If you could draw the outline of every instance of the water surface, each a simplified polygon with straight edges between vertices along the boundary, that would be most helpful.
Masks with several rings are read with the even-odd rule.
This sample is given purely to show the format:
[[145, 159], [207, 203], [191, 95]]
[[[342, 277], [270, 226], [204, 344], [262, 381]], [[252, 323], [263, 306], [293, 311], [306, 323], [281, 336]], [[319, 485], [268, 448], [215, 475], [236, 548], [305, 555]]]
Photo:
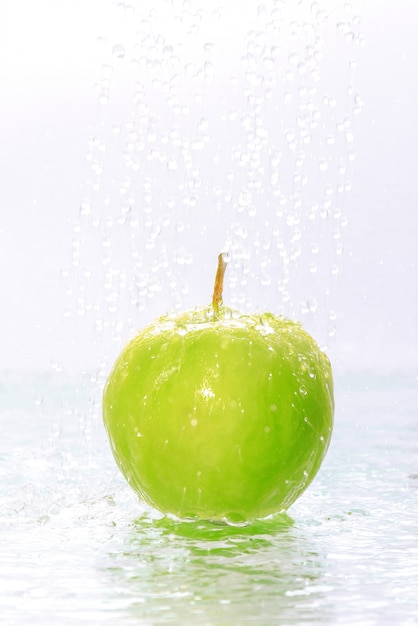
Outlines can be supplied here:
[[318, 624], [405, 625], [418, 623], [418, 398], [415, 373], [379, 377], [362, 374], [337, 378], [335, 431], [327, 459], [312, 486], [287, 513], [242, 529], [204, 523], [191, 523], [162, 518], [141, 504], [120, 476], [109, 450], [99, 415], [98, 385], [88, 379], [3, 376], [0, 388], [0, 622], [10, 625], [40, 624], [197, 625], [220, 626], [241, 624], [274, 625]]

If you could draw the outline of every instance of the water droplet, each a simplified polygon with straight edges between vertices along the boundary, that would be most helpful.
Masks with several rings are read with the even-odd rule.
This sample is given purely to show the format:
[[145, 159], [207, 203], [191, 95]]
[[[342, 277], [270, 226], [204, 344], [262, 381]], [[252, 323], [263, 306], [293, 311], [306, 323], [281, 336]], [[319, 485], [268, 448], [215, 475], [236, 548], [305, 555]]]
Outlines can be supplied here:
[[98, 98], [99, 104], [103, 105], [107, 105], [109, 100], [109, 90], [106, 88], [102, 88], [99, 93]]
[[208, 128], [209, 123], [207, 118], [206, 117], [202, 117], [199, 122], [198, 127], [199, 131], [206, 131]]
[[191, 146], [192, 150], [196, 151], [200, 151], [204, 149], [204, 142], [202, 139], [198, 138], [199, 139], [194, 139], [191, 144]]
[[270, 56], [265, 56], [263, 59], [264, 64], [267, 69], [270, 70], [274, 70], [275, 66], [274, 58]]
[[305, 304], [306, 308], [306, 312], [314, 313], [315, 314], [317, 310], [317, 302], [316, 298], [313, 297], [308, 299], [307, 300]]
[[289, 65], [294, 66], [296, 65], [298, 60], [298, 56], [296, 52], [293, 52], [289, 54], [288, 59]]
[[243, 190], [240, 194], [239, 196], [238, 203], [242, 210], [250, 206], [252, 197], [251, 192], [248, 190]]
[[221, 253], [222, 259], [224, 263], [228, 264], [230, 262], [231, 258], [230, 253], [227, 251], [225, 251]]
[[80, 204], [80, 215], [88, 216], [91, 212], [91, 205], [90, 203], [85, 201]]
[[34, 399], [34, 403], [37, 407], [38, 406], [42, 405], [43, 401], [44, 400], [42, 395], [38, 394], [37, 394]]
[[57, 515], [60, 513], [60, 509], [58, 505], [54, 504], [49, 507], [48, 512], [51, 515]]
[[106, 44], [107, 43], [107, 39], [103, 36], [99, 36], [96, 38], [96, 42], [100, 47], [104, 47]]
[[212, 80], [214, 76], [214, 67], [212, 62], [208, 61], [206, 61], [203, 66], [204, 72], [206, 78]]
[[355, 93], [354, 98], [354, 102], [357, 106], [361, 107], [364, 105], [364, 101], [362, 96], [358, 93]]
[[112, 49], [112, 53], [114, 57], [121, 59], [125, 57], [125, 49], [123, 45], [121, 44], [115, 44]]
[[107, 64], [103, 64], [101, 67], [101, 73], [103, 78], [108, 80], [111, 76], [113, 71], [113, 67], [111, 65]]
[[294, 131], [292, 130], [288, 130], [287, 132], [286, 130], [285, 137], [286, 141], [290, 144], [294, 144], [294, 143], [296, 139], [296, 135]]

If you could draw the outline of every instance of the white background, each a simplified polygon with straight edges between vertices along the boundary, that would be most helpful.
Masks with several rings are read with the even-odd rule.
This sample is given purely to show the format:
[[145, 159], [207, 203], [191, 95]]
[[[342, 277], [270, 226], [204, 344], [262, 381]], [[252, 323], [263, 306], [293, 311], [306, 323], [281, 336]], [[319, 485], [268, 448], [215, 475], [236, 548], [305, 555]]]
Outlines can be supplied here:
[[[169, 293], [163, 288], [135, 318], [131, 308], [118, 302], [111, 312], [102, 304], [109, 301], [105, 275], [95, 271], [104, 256], [89, 241], [93, 226], [80, 216], [80, 203], [99, 211], [108, 183], [101, 179], [101, 192], [95, 192], [91, 164], [92, 137], [111, 137], [116, 122], [123, 127], [130, 118], [124, 107], [125, 90], [131, 99], [134, 82], [127, 58], [116, 60], [109, 92], [110, 105], [99, 104], [106, 78], [106, 54], [116, 44], [123, 43], [129, 56], [129, 29], [136, 30], [135, 19], [147, 9], [143, 1], [126, 19], [126, 9], [104, 1], [21, 1], [0, 3], [0, 274], [1, 278], [0, 369], [94, 369], [104, 356], [110, 361], [135, 327], [175, 306], [202, 304], [203, 293], [211, 292], [216, 255], [223, 244], [235, 245], [230, 235], [227, 209], [222, 218], [225, 229], [220, 235], [212, 216], [202, 214], [198, 231], [193, 231], [195, 224], [163, 239], [165, 262], [175, 267]], [[313, 322], [307, 315], [307, 322], [328, 347], [333, 361], [339, 369], [418, 370], [417, 215], [418, 125], [416, 112], [418, 99], [416, 36], [418, 3], [404, 0], [397, 3], [368, 1], [351, 3], [316, 3], [325, 8], [361, 17], [357, 30], [365, 44], [348, 49], [331, 43], [325, 47], [323, 65], [330, 85], [348, 87], [351, 79], [345, 75], [346, 53], [355, 59], [355, 89], [362, 99], [361, 113], [351, 116], [355, 158], [350, 174], [351, 190], [343, 201], [347, 224], [341, 229], [338, 279], [330, 278], [326, 252], [318, 252], [322, 262], [314, 288], [306, 282], [296, 285], [298, 273], [294, 272], [288, 285], [290, 293], [311, 290], [319, 303]], [[257, 11], [258, 3], [225, 2], [226, 10], [221, 20], [215, 71], [220, 69], [226, 49], [232, 60]], [[272, 307], [268, 286], [257, 291], [253, 286], [262, 275], [262, 258], [254, 253], [253, 231], [262, 232], [267, 223], [260, 210], [255, 217], [240, 215], [241, 224], [248, 227], [248, 253], [237, 247], [236, 263], [253, 263], [254, 279], [236, 289], [249, 292], [243, 306]], [[123, 154], [109, 138], [107, 166], [121, 184]], [[292, 7], [301, 12], [315, 3], [287, 2], [287, 29], [292, 20]], [[329, 337], [329, 320], [323, 332], [320, 316], [328, 316], [331, 308], [336, 332]], [[180, 264], [176, 260], [179, 248], [192, 251], [192, 263]], [[151, 267], [154, 252], [148, 253], [142, 273], [154, 279]], [[82, 249], [82, 265], [74, 265], [74, 246]], [[172, 224], [181, 222], [180, 208], [172, 206]], [[211, 136], [211, 145], [225, 140], [217, 128]], [[344, 150], [334, 147], [330, 156], [347, 160]], [[339, 17], [331, 15], [327, 41]], [[297, 316], [298, 306], [293, 295], [289, 306]], [[125, 309], [131, 317], [129, 326], [122, 323]], [[119, 215], [119, 208], [109, 207], [106, 215]], [[234, 281], [227, 288], [233, 300]], [[323, 291], [328, 289], [330, 302], [324, 300]], [[225, 76], [231, 70], [225, 57]], [[324, 244], [335, 246], [331, 236]], [[184, 3], [191, 12], [195, 3]], [[123, 11], [123, 20], [114, 20]], [[266, 254], [275, 255], [274, 246]], [[156, 268], [157, 278], [164, 271]], [[174, 172], [176, 183], [181, 174]]]

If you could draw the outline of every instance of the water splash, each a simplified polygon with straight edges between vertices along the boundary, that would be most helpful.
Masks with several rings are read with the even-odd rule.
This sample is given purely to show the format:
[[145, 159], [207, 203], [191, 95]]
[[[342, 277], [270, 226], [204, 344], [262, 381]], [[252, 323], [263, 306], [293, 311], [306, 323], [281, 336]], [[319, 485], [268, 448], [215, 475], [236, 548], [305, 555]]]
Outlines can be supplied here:
[[79, 317], [92, 328], [92, 348], [101, 363], [110, 363], [123, 343], [136, 329], [167, 310], [179, 310], [209, 301], [214, 260], [220, 250], [227, 249], [232, 257], [223, 299], [246, 310], [257, 308], [299, 317], [323, 345], [335, 329], [327, 314], [332, 307], [348, 215], [355, 151], [355, 120], [364, 103], [355, 83], [356, 65], [363, 42], [357, 4], [319, 2], [291, 4], [266, 1], [258, 7], [232, 4], [216, 10], [202, 2], [180, 4], [161, 1], [113, 5], [113, 17], [101, 42], [102, 53], [96, 86], [99, 107], [86, 152], [87, 177], [74, 230], [70, 275], [65, 278], [71, 292], [67, 315], [74, 325]]

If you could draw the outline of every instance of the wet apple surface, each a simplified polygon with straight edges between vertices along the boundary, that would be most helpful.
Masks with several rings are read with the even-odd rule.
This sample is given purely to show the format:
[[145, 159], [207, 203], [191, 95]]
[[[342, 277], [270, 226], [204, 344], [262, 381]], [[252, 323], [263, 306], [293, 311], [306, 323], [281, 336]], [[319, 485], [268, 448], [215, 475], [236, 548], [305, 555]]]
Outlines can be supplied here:
[[115, 459], [131, 486], [149, 503], [161, 511], [184, 518], [202, 518], [239, 523], [287, 509], [313, 480], [326, 453], [331, 437], [334, 407], [332, 371], [328, 358], [299, 323], [267, 313], [247, 315], [219, 305], [194, 310], [175, 316], [163, 316], [139, 333], [122, 352], [111, 373], [104, 390], [103, 415]]

